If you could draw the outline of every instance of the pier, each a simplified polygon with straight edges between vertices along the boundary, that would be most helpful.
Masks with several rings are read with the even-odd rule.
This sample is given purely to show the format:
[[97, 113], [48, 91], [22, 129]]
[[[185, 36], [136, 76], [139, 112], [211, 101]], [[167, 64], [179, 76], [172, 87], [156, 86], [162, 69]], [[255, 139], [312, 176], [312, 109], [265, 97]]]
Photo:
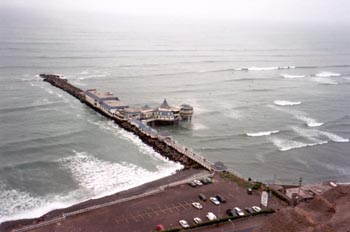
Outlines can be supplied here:
[[170, 107], [166, 100], [157, 108], [153, 109], [147, 106], [140, 109], [133, 109], [123, 103], [111, 93], [102, 93], [95, 90], [97, 89], [90, 89], [85, 91], [71, 84], [60, 75], [50, 74], [39, 74], [42, 79], [52, 85], [63, 90], [76, 98], [80, 101], [99, 113], [112, 120], [120, 127], [138, 136], [141, 140], [163, 156], [173, 161], [178, 162], [184, 165], [185, 169], [189, 169], [193, 168], [198, 169], [203, 168], [209, 171], [214, 171], [213, 164], [200, 155], [194, 153], [187, 148], [178, 143], [170, 137], [161, 135], [147, 124], [176, 124], [181, 120], [191, 120], [193, 109], [191, 106], [184, 104], [179, 107]]

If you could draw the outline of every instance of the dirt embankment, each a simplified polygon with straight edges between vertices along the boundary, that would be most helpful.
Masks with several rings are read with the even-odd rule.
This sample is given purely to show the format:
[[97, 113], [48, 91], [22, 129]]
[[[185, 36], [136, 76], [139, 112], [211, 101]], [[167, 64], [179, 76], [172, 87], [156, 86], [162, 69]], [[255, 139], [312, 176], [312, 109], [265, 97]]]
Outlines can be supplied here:
[[309, 203], [303, 203], [294, 208], [289, 207], [281, 210], [274, 215], [261, 226], [253, 231], [256, 232], [278, 232], [282, 231], [287, 232], [350, 232], [350, 185], [341, 185], [327, 191], [321, 195], [316, 197]]

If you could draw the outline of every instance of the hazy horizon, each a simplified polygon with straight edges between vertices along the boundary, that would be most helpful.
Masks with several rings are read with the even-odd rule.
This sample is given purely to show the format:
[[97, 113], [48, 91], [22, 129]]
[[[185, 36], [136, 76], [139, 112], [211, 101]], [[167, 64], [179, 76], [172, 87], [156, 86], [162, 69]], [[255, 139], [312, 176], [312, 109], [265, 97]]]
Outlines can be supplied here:
[[350, 2], [344, 0], [336, 1], [324, 0], [298, 1], [286, 1], [266, 0], [258, 1], [254, 0], [246, 1], [231, 1], [223, 0], [218, 2], [211, 0], [200, 1], [196, 0], [186, 1], [182, 0], [178, 1], [157, 0], [143, 1], [134, 0], [130, 1], [113, 1], [109, 0], [93, 1], [71, 1], [65, 0], [61, 1], [55, 0], [49, 2], [45, 2], [37, 0], [30, 0], [26, 1], [20, 0], [3, 0], [0, 4], [0, 9], [2, 12], [1, 20], [6, 20], [6, 17], [13, 16], [17, 13], [27, 13], [39, 16], [52, 16], [66, 18], [63, 16], [85, 17], [88, 15], [92, 17], [104, 17], [127, 16], [137, 18], [147, 18], [179, 20], [229, 21], [239, 23], [266, 23], [281, 24], [285, 23], [304, 24], [348, 24], [350, 21], [350, 16], [347, 11], [350, 7]]

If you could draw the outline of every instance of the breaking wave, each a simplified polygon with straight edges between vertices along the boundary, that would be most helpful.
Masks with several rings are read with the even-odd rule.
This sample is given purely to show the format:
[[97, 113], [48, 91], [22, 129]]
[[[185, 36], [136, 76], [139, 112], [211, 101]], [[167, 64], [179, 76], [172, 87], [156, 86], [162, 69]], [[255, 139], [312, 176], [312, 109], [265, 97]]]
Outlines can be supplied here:
[[60, 164], [62, 166], [70, 171], [74, 178], [83, 189], [91, 194], [95, 198], [101, 197], [105, 196], [141, 185], [173, 174], [184, 167], [181, 164], [169, 161], [164, 164], [157, 166], [157, 171], [153, 172], [133, 164], [124, 162], [116, 163], [99, 159], [85, 152], [80, 152], [74, 151], [75, 155], [59, 160]]
[[283, 78], [290, 79], [304, 78], [307, 76], [305, 75], [296, 75], [284, 74], [280, 74]]
[[296, 118], [305, 122], [308, 127], [318, 127], [323, 125], [325, 123], [319, 122], [315, 119], [308, 117], [307, 117], [304, 115], [295, 115]]
[[193, 123], [192, 126], [193, 130], [204, 130], [208, 128], [208, 127], [203, 124], [197, 123]]
[[100, 120], [94, 121], [90, 119], [87, 120], [87, 121], [97, 126], [104, 131], [108, 133], [110, 133], [119, 138], [122, 139], [126, 140], [132, 143], [137, 146], [138, 150], [142, 153], [150, 156], [151, 157], [155, 157], [160, 160], [167, 161], [169, 160], [162, 156], [158, 153], [151, 147], [142, 142], [142, 140], [137, 136], [132, 133], [122, 129], [112, 121], [111, 120], [105, 121], [107, 120]]
[[329, 78], [321, 77], [312, 77], [311, 80], [312, 80], [319, 83], [323, 84], [336, 85], [339, 83], [334, 80]]
[[297, 133], [299, 135], [311, 141], [321, 143], [325, 143], [329, 141], [336, 142], [349, 142], [349, 140], [348, 138], [344, 138], [340, 136], [333, 133], [319, 130], [315, 129], [307, 129], [294, 126], [295, 127], [291, 127], [293, 131]]
[[318, 145], [323, 144], [328, 142], [326, 142], [312, 143], [305, 143], [297, 141], [285, 139], [274, 137], [275, 138], [270, 138], [270, 141], [281, 151], [287, 151], [292, 149], [301, 148], [305, 147]]
[[44, 196], [37, 196], [27, 192], [16, 189], [8, 189], [5, 185], [0, 183], [0, 223], [5, 221], [37, 217], [41, 216], [46, 213], [53, 210], [67, 207], [89, 199], [98, 198], [109, 195], [141, 185], [173, 174], [178, 170], [183, 168], [182, 164], [171, 161], [162, 162], [156, 166], [156, 171], [151, 171], [133, 164], [124, 162], [116, 163], [99, 159], [88, 153], [73, 151], [74, 155], [53, 162], [58, 166], [72, 174], [73, 180], [79, 184], [76, 189], [69, 192], [53, 194], [49, 194]]
[[280, 66], [276, 66], [272, 67], [244, 67], [232, 69], [235, 71], [266, 71], [275, 70], [290, 69], [294, 69], [297, 67], [293, 66], [286, 66], [278, 67]]
[[292, 130], [297, 134], [303, 138], [311, 142], [312, 143], [308, 143], [297, 141], [274, 137], [269, 139], [279, 150], [284, 151], [290, 150], [293, 149], [306, 147], [320, 145], [332, 142], [340, 143], [349, 142], [349, 138], [345, 138], [330, 132], [323, 131], [314, 129], [307, 129], [295, 126], [291, 126]]
[[247, 136], [254, 137], [267, 136], [273, 134], [279, 133], [279, 131], [277, 130], [273, 130], [275, 131], [267, 131], [252, 133], [246, 133]]
[[82, 194], [78, 191], [73, 191], [67, 194], [57, 195], [55, 196], [51, 195], [43, 197], [35, 196], [28, 192], [23, 191], [16, 189], [6, 189], [3, 184], [0, 188], [0, 223], [7, 221], [13, 220], [24, 219], [30, 218], [39, 217], [48, 212], [57, 209], [68, 207], [79, 202], [76, 197]]
[[295, 118], [299, 120], [304, 121], [308, 127], [318, 127], [323, 125], [324, 124], [323, 122], [319, 122], [315, 119], [311, 118], [307, 116], [307, 113], [292, 109], [290, 109], [279, 107], [273, 105], [269, 105], [270, 108], [286, 113], [291, 115]]
[[291, 101], [279, 100], [275, 100], [274, 103], [275, 105], [284, 106], [288, 106], [299, 105], [302, 103], [299, 101], [295, 102]]
[[328, 72], [321, 72], [319, 73], [318, 73], [314, 76], [319, 77], [338, 77], [342, 75], [340, 73]]

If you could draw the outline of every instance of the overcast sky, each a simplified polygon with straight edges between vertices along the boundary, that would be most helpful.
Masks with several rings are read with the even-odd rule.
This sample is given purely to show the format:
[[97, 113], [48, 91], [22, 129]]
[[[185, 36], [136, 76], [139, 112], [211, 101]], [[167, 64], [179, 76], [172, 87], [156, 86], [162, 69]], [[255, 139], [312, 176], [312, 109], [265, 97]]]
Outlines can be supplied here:
[[44, 9], [47, 11], [53, 10], [74, 11], [94, 13], [107, 13], [139, 16], [153, 16], [191, 18], [198, 18], [221, 19], [257, 21], [263, 20], [267, 21], [308, 22], [334, 22], [338, 23], [343, 22], [350, 23], [350, 0], [123, 0], [31, 0], [0, 0], [0, 6], [5, 7], [31, 9], [35, 9], [39, 10]]

